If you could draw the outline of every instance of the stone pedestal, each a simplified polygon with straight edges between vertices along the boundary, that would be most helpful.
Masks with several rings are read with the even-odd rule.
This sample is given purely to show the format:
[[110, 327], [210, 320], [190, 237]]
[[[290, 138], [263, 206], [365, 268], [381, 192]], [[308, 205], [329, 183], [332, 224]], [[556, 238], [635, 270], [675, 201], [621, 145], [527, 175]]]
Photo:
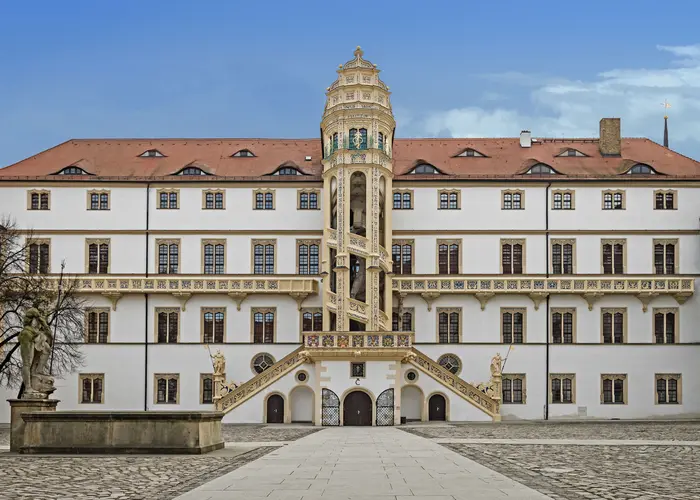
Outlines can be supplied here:
[[55, 412], [59, 400], [51, 399], [10, 399], [9, 402], [11, 410], [10, 417], [11, 426], [10, 427], [10, 451], [17, 452], [25, 445], [25, 422], [21, 415], [30, 412]]

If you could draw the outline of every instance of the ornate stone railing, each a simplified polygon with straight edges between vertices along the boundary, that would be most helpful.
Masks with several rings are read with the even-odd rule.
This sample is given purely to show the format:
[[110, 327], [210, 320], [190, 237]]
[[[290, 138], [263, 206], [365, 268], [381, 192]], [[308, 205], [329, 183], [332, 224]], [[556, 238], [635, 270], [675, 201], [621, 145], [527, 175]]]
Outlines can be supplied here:
[[366, 322], [368, 319], [368, 312], [369, 306], [365, 303], [348, 297], [347, 302], [347, 310], [348, 314], [356, 318]]
[[368, 239], [360, 235], [351, 233], [347, 235], [348, 246], [348, 250], [352, 253], [366, 257], [370, 254], [370, 243]]
[[337, 229], [330, 228], [326, 228], [326, 236], [327, 242], [330, 246], [337, 247]]
[[490, 298], [498, 294], [528, 294], [535, 304], [535, 310], [549, 294], [578, 294], [587, 300], [590, 310], [599, 298], [607, 294], [627, 294], [634, 295], [640, 300], [645, 311], [650, 300], [659, 295], [672, 295], [680, 305], [694, 294], [695, 282], [694, 278], [679, 277], [651, 276], [640, 277], [619, 275], [615, 276], [587, 275], [548, 278], [521, 276], [501, 276], [480, 277], [458, 276], [443, 277], [395, 276], [392, 280], [392, 291], [401, 294], [419, 294], [427, 301], [429, 311], [433, 301], [441, 294], [471, 294], [480, 301], [483, 310]]
[[372, 350], [377, 349], [411, 349], [413, 342], [413, 332], [346, 332], [312, 333], [304, 335], [304, 349], [368, 349]]
[[415, 348], [413, 348], [409, 354], [403, 360], [417, 367], [443, 385], [448, 388], [467, 401], [492, 417], [494, 421], [500, 421], [500, 401], [489, 396], [464, 380], [445, 369], [436, 362]]
[[[187, 301], [195, 294], [225, 293], [235, 301], [239, 310], [242, 302], [247, 296], [255, 294], [286, 294], [297, 300], [299, 307], [305, 298], [318, 292], [318, 279], [306, 277], [281, 277], [252, 275], [238, 276], [212, 276], [158, 275], [153, 277], [108, 275], [77, 275], [66, 279], [75, 280], [77, 284], [76, 291], [80, 293], [99, 293], [111, 298], [115, 310], [119, 299], [125, 294], [141, 293], [158, 294], [171, 294], [179, 299], [184, 311]], [[51, 276], [50, 279], [58, 281], [58, 276]]]
[[255, 395], [263, 389], [267, 387], [298, 366], [309, 361], [308, 357], [305, 353], [303, 347], [300, 347], [269, 368], [236, 388], [219, 399], [215, 404], [216, 410], [227, 413]]
[[331, 168], [337, 165], [350, 164], [371, 164], [384, 166], [390, 168], [391, 160], [389, 145], [385, 146], [386, 150], [379, 149], [371, 147], [361, 150], [349, 150], [345, 144], [344, 147], [337, 149], [324, 159], [323, 162], [326, 168]]

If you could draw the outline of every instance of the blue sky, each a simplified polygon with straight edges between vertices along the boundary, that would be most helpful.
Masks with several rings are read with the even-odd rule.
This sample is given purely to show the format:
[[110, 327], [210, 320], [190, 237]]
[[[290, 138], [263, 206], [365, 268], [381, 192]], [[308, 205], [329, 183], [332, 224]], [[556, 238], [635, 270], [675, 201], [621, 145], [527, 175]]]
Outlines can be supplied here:
[[694, 0], [661, 2], [648, 0], [624, 1], [480, 1], [288, 2], [188, 1], [0, 1], [0, 165], [10, 164], [73, 137], [318, 137], [325, 89], [334, 79], [336, 66], [351, 58], [354, 47], [362, 44], [366, 58], [379, 65], [392, 94], [400, 137], [440, 136], [471, 137], [515, 136], [525, 127], [540, 137], [597, 136], [598, 120], [604, 116], [621, 116], [625, 136], [645, 136], [661, 141], [664, 98], [671, 102], [671, 147], [700, 160], [700, 36], [697, 29], [700, 3]]

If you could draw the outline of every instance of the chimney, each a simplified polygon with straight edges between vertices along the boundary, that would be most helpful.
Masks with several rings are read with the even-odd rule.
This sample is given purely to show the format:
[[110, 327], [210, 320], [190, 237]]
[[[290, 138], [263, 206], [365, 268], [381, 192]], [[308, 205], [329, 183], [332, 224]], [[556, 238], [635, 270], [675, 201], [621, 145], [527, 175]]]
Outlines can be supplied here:
[[604, 156], [621, 156], [621, 125], [620, 118], [604, 118], [600, 120], [600, 132], [599, 145], [600, 153]]
[[530, 148], [532, 144], [531, 132], [527, 130], [523, 130], [520, 134], [520, 146], [523, 148]]

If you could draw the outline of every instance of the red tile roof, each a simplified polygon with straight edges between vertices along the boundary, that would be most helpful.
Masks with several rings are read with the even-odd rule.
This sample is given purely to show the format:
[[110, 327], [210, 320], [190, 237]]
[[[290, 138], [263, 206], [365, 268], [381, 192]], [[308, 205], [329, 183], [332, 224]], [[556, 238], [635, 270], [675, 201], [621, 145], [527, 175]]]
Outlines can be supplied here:
[[[171, 176], [189, 164], [199, 166], [208, 173], [233, 180], [250, 180], [271, 174], [282, 165], [291, 165], [309, 176], [275, 177], [281, 181], [318, 180], [322, 172], [320, 139], [79, 139], [66, 142], [0, 170], [0, 180], [29, 179], [75, 180], [81, 177], [51, 175], [68, 166], [75, 165], [98, 177], [112, 180], [177, 179]], [[557, 179], [572, 178], [609, 178], [618, 176], [637, 163], [646, 163], [663, 175], [700, 180], [700, 163], [647, 139], [639, 138], [623, 138], [621, 157], [603, 157], [598, 150], [598, 139], [533, 139], [532, 148], [522, 148], [518, 137], [494, 139], [396, 139], [393, 147], [395, 176], [405, 179], [434, 179], [434, 176], [408, 174], [416, 164], [429, 163], [451, 178], [499, 179], [519, 177], [536, 163], [545, 163], [561, 174]], [[588, 156], [558, 157], [567, 148], [575, 149]], [[456, 157], [466, 149], [474, 149], [486, 157]], [[164, 157], [139, 157], [149, 149], [157, 149]], [[255, 153], [255, 157], [231, 157], [243, 148]], [[641, 176], [647, 179], [661, 176]]]

